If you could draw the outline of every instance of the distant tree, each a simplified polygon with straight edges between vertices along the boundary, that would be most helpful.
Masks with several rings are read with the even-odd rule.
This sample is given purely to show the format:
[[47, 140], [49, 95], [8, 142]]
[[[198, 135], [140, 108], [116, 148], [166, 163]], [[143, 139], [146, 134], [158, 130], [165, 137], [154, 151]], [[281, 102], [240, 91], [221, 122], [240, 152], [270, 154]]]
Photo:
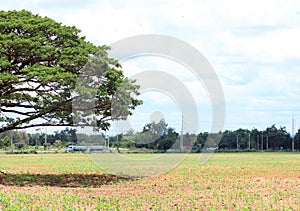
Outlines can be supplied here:
[[[47, 17], [35, 15], [28, 11], [0, 11], [0, 40], [1, 44], [0, 53], [0, 133], [5, 131], [40, 126], [72, 126], [76, 121], [76, 125], [97, 127], [106, 130], [109, 126], [108, 120], [115, 119], [125, 119], [140, 102], [132, 96], [139, 94], [137, 86], [134, 81], [124, 77], [120, 64], [115, 59], [109, 58], [107, 52], [110, 48], [106, 46], [96, 46], [86, 41], [84, 37], [80, 36], [80, 30], [75, 27], [65, 26]], [[92, 107], [83, 106], [90, 103], [93, 99]], [[90, 114], [95, 114], [95, 118], [89, 118]]]
[[51, 144], [47, 142], [48, 143], [44, 142], [46, 143], [43, 143], [44, 150], [48, 150], [49, 149]]
[[265, 136], [266, 136], [268, 140], [268, 144], [269, 148], [274, 149], [279, 149], [279, 144], [281, 141], [280, 139], [283, 137], [279, 136], [278, 130], [275, 125], [274, 123], [273, 125], [267, 128], [266, 127], [266, 131]]
[[209, 135], [209, 133], [207, 132], [200, 132], [197, 136], [196, 141], [196, 145], [202, 146], [201, 147], [201, 148], [205, 146], [204, 145], [206, 142]]
[[264, 135], [266, 136], [265, 139], [268, 138], [268, 146], [273, 149], [280, 149], [281, 147], [284, 149], [291, 149], [292, 141], [290, 134], [287, 132], [285, 127], [283, 127], [277, 128], [274, 123], [273, 125], [267, 128]]
[[60, 140], [55, 140], [54, 145], [56, 148], [61, 149], [62, 147], [62, 141]]
[[236, 136], [235, 138], [235, 142], [238, 141], [239, 149], [247, 149], [248, 147], [249, 133], [251, 132], [247, 129], [243, 129], [241, 128], [235, 131], [234, 132]]
[[10, 143], [10, 138], [6, 135], [1, 139], [0, 140], [1, 144], [4, 148], [5, 150], [9, 147], [11, 142]]
[[[152, 149], [161, 150], [165, 152], [172, 147], [175, 143], [178, 137], [178, 133], [176, 132], [174, 128], [166, 127], [169, 125], [165, 122], [164, 118], [158, 122], [154, 122], [148, 123], [143, 127], [143, 131], [139, 133], [131, 134], [130, 136], [126, 135], [122, 137], [122, 141], [123, 143], [123, 139], [129, 141], [131, 141], [131, 144], [135, 142], [135, 146], [138, 148], [144, 147], [145, 148]], [[189, 134], [186, 135], [191, 139], [191, 138]], [[186, 140], [187, 144], [190, 140]]]
[[14, 135], [15, 143], [22, 143], [24, 147], [28, 146], [29, 144], [29, 136], [27, 132], [23, 131], [14, 131]]
[[278, 133], [278, 136], [281, 137], [279, 144], [285, 149], [291, 149], [292, 147], [292, 138], [290, 134], [286, 131], [286, 127], [284, 127], [280, 126]]
[[295, 135], [294, 139], [295, 145], [295, 149], [298, 149], [300, 152], [300, 129], [298, 129], [297, 133]]
[[172, 128], [168, 128], [167, 131], [163, 137], [162, 137], [158, 140], [157, 141], [157, 148], [163, 150], [165, 152], [169, 149], [171, 148], [178, 138], [178, 134], [179, 135], [175, 130], [175, 129]]
[[217, 133], [210, 133], [206, 140], [204, 147], [211, 147], [215, 148], [219, 146], [218, 139], [214, 137], [218, 137], [219, 134]]
[[135, 140], [133, 140], [137, 143], [136, 146], [139, 147], [146, 147], [152, 149], [158, 148], [157, 147], [158, 141], [164, 136], [166, 135], [167, 129], [167, 124], [164, 119], [163, 119], [158, 122], [154, 122], [148, 123], [143, 127], [143, 131], [140, 133], [135, 134]]
[[63, 130], [59, 131], [55, 131], [53, 137], [51, 139], [50, 143], [54, 143], [57, 140], [61, 140], [62, 143], [71, 143], [76, 144], [77, 142], [77, 138], [76, 129], [69, 129], [68, 127]]
[[131, 141], [129, 141], [125, 138], [120, 142], [120, 146], [118, 147], [122, 148], [131, 149], [135, 147], [135, 143]]
[[219, 146], [220, 149], [232, 149], [236, 148], [236, 135], [233, 131], [227, 130], [226, 129], [223, 133], [223, 135], [220, 141]]
[[21, 142], [18, 142], [14, 145], [16, 146], [18, 150], [20, 150], [24, 148], [25, 148], [25, 144]]
[[168, 125], [165, 121], [164, 119], [161, 119], [158, 123], [154, 122], [154, 121], [150, 123], [147, 123], [143, 128], [143, 133], [147, 133], [151, 134], [153, 138], [163, 136], [166, 131], [167, 125]]
[[[45, 134], [43, 133], [36, 133], [32, 134], [29, 134], [29, 145], [32, 146], [42, 146], [45, 141]], [[47, 135], [47, 141], [49, 137]]]
[[252, 148], [256, 148], [254, 149], [258, 150], [260, 149], [260, 131], [258, 129], [254, 128], [251, 131], [250, 135], [251, 137], [251, 144]]
[[119, 150], [121, 139], [122, 141], [123, 135], [121, 134], [117, 134], [117, 135], [109, 137], [109, 142], [111, 147], [115, 147], [116, 148], [118, 152], [120, 152], [120, 148]]

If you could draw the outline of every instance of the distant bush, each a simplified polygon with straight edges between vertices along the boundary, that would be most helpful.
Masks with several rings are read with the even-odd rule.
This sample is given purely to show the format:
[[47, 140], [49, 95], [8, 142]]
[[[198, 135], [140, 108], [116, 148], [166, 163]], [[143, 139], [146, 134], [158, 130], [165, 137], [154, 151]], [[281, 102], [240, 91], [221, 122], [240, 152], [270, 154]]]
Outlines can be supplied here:
[[259, 150], [255, 149], [240, 149], [242, 150], [231, 149], [227, 150], [223, 149], [220, 149], [216, 150], [216, 152], [220, 152], [221, 153], [225, 152], [232, 153], [247, 152], [259, 152]]
[[233, 149], [218, 149], [214, 151], [212, 150], [201, 150], [193, 151], [191, 152], [200, 153], [212, 153], [210, 152], [219, 153], [233, 153], [248, 152], [260, 152], [260, 150], [254, 149], [243, 149], [239, 150]]
[[20, 142], [18, 143], [15, 144], [15, 145], [19, 151], [20, 150], [23, 149], [25, 146], [25, 144]]
[[18, 151], [10, 152], [6, 152], [6, 154], [37, 154], [39, 153], [35, 150], [26, 150], [22, 151]]

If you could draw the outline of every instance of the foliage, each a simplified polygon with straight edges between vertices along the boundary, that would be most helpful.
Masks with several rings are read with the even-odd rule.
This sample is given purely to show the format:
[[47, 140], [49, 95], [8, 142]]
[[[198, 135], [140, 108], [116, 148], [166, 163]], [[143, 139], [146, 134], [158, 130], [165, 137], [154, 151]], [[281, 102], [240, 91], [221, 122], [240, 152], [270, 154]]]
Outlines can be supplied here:
[[18, 148], [18, 149], [22, 149], [27, 147], [29, 144], [29, 135], [24, 131], [5, 131], [7, 132], [0, 133], [0, 147], [4, 147], [5, 151], [12, 144]]
[[157, 141], [157, 148], [163, 150], [165, 152], [173, 146], [173, 145], [176, 141], [178, 137], [178, 133], [173, 129], [175, 128], [168, 128], [165, 135], [158, 140]]
[[294, 141], [295, 145], [294, 146], [296, 150], [297, 148], [300, 152], [300, 130], [299, 128], [296, 134], [295, 133]]
[[49, 143], [45, 143], [43, 144], [44, 150], [48, 150], [51, 144]]
[[19, 151], [20, 150], [23, 149], [25, 146], [25, 144], [20, 142], [16, 143], [15, 145]]
[[1, 147], [2, 145], [5, 149], [6, 150], [8, 146], [9, 148], [10, 144], [10, 140], [9, 136], [5, 135], [1, 140], [0, 138]]
[[[256, 127], [251, 130], [241, 128], [234, 131], [226, 130], [222, 133], [222, 137], [219, 144], [219, 149], [226, 150], [239, 149], [274, 150], [287, 149], [291, 149], [291, 145], [292, 141], [291, 135], [287, 132], [285, 127], [279, 127], [279, 128], [273, 125], [260, 132]], [[203, 147], [207, 140], [210, 133], [199, 133], [195, 142], [195, 146], [201, 146]], [[298, 146], [296, 144], [296, 149]]]
[[62, 141], [60, 140], [55, 140], [54, 145], [56, 148], [61, 149], [62, 147]]
[[[65, 26], [47, 17], [35, 15], [28, 11], [0, 11], [0, 101], [1, 105], [0, 116], [0, 133], [8, 130], [50, 125], [61, 126], [68, 126], [73, 124], [95, 126], [105, 130], [110, 126], [106, 121], [112, 118], [126, 118], [137, 105], [141, 104], [141, 101], [134, 99], [130, 94], [138, 94], [138, 86], [124, 76], [119, 63], [115, 60], [108, 57], [107, 51], [110, 47], [104, 46], [96, 46], [86, 41], [84, 37], [80, 36], [80, 30], [73, 26]], [[81, 111], [87, 107], [79, 108], [75, 105], [84, 105], [92, 99], [94, 103], [90, 112], [97, 114], [93, 119], [86, 118], [90, 113]], [[120, 103], [121, 108], [112, 109], [113, 100]], [[86, 65], [89, 60], [93, 60], [88, 67]], [[86, 93], [93, 93], [87, 99]], [[121, 91], [117, 90], [122, 87]]]
[[135, 143], [131, 141], [126, 140], [126, 138], [125, 138], [121, 141], [123, 142], [120, 142], [119, 148], [122, 148], [131, 149], [135, 147]]
[[166, 150], [170, 149], [175, 143], [178, 137], [178, 133], [176, 132], [174, 128], [166, 127], [169, 125], [163, 119], [158, 122], [153, 122], [145, 124], [142, 132], [138, 132], [134, 133], [134, 131], [130, 131], [126, 134], [120, 135], [118, 137], [118, 143], [116, 137], [112, 138], [110, 143], [116, 146], [120, 145], [120, 148], [143, 148], [162, 151], [166, 152]]

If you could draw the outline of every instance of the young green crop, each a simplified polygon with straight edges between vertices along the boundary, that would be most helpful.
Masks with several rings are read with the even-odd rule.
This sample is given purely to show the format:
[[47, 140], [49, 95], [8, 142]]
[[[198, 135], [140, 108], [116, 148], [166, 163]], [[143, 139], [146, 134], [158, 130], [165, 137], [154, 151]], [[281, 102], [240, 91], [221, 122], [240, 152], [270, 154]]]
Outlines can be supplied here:
[[[294, 153], [239, 153], [233, 154], [217, 153], [205, 164], [199, 164], [199, 154], [191, 154], [179, 165], [168, 173], [156, 177], [143, 179], [127, 179], [114, 177], [105, 173], [100, 169], [83, 154], [60, 154], [26, 155], [0, 155], [0, 168], [7, 173], [0, 182], [0, 210], [128, 210], [193, 210], [197, 209], [208, 210], [297, 210], [300, 206], [300, 154]], [[40, 184], [34, 176], [37, 172], [41, 178]], [[5, 177], [17, 178], [24, 181], [9, 180]], [[51, 177], [51, 182], [47, 183], [47, 177]], [[132, 155], [137, 158], [144, 155]]]

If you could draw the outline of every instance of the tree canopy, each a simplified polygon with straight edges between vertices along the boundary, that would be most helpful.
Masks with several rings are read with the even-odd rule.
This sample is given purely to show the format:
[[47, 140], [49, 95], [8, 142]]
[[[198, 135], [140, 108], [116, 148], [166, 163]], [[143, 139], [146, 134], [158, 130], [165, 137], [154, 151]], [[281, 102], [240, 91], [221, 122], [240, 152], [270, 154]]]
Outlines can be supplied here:
[[174, 128], [168, 127], [168, 125], [164, 119], [162, 119], [158, 122], [152, 121], [152, 122], [145, 124], [145, 125], [142, 132], [138, 132], [134, 134], [128, 134], [123, 136], [122, 139], [126, 140], [125, 142], [131, 141], [135, 147], [140, 148], [156, 149], [161, 150], [165, 152], [173, 146], [177, 140], [179, 135], [175, 130]]
[[[142, 103], [133, 97], [139, 94], [138, 90], [139, 86], [133, 81], [124, 76], [119, 63], [114, 59], [108, 57], [109, 46], [96, 46], [85, 40], [84, 36], [80, 36], [80, 30], [73, 26], [66, 26], [47, 17], [36, 16], [28, 11], [0, 11], [0, 101], [1, 105], [0, 114], [0, 133], [9, 130], [40, 126], [73, 126], [75, 118], [78, 125], [92, 125], [105, 130], [110, 126], [107, 121], [111, 119], [126, 118], [137, 105]], [[83, 104], [92, 100], [94, 102], [93, 109], [89, 108], [89, 112], [81, 111], [87, 107], [73, 109], [74, 105]], [[88, 97], [79, 97], [86, 92], [94, 93]], [[95, 114], [95, 118], [85, 118], [91, 114]], [[113, 109], [113, 105], [120, 105], [120, 107]], [[73, 104], [75, 99], [77, 103]]]

